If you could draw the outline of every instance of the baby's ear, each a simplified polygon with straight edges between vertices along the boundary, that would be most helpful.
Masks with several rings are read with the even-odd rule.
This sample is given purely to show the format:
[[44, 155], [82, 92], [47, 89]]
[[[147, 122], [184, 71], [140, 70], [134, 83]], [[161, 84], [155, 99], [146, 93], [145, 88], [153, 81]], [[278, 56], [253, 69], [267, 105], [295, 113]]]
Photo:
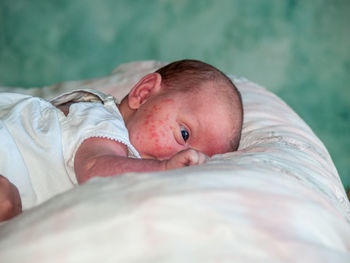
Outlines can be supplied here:
[[128, 99], [129, 107], [132, 109], [137, 109], [141, 105], [147, 101], [147, 99], [156, 94], [160, 91], [162, 79], [160, 74], [155, 72], [147, 75], [142, 78], [132, 89], [128, 95]]

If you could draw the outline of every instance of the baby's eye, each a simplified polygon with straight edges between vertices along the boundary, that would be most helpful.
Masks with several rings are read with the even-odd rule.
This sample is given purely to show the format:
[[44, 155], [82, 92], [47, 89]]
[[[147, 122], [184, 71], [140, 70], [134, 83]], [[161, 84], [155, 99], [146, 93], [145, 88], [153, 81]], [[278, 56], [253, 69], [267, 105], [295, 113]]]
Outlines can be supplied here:
[[181, 133], [182, 137], [185, 142], [187, 141], [190, 135], [189, 133], [184, 126], [180, 126]]

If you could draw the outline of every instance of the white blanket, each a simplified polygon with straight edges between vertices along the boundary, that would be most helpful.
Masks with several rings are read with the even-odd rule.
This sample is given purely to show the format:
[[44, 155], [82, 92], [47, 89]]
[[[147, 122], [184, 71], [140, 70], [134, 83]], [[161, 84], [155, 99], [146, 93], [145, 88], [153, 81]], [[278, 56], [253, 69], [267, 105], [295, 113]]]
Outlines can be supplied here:
[[[239, 151], [215, 156], [207, 164], [170, 171], [139, 174], [127, 174], [111, 178], [96, 178], [82, 186], [60, 195], [0, 226], [0, 262], [183, 262], [350, 262], [350, 206], [336, 170], [325, 147], [304, 122], [280, 99], [268, 91], [249, 81], [232, 77], [242, 94], [245, 112], [243, 135]], [[161, 63], [149, 61], [122, 65], [109, 76], [95, 80], [65, 83], [46, 88], [26, 90], [24, 92], [50, 98], [64, 91], [79, 87], [94, 88], [116, 95], [120, 100], [141, 76], [159, 67]]]

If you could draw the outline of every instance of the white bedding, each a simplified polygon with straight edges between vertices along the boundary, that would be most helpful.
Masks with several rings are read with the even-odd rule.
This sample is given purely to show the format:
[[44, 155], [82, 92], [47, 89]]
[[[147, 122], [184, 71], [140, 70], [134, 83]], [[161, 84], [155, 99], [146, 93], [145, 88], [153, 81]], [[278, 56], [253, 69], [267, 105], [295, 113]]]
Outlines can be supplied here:
[[[82, 186], [60, 195], [0, 226], [0, 262], [179, 262], [350, 262], [350, 207], [338, 175], [325, 147], [306, 124], [280, 99], [267, 90], [247, 80], [232, 78], [242, 94], [245, 112], [244, 128], [239, 151], [215, 156], [205, 165], [164, 172], [137, 174], [128, 174], [111, 178], [96, 178]], [[109, 76], [95, 80], [65, 83], [39, 89], [18, 90], [49, 98], [69, 89], [82, 87], [95, 88], [122, 98], [139, 78], [160, 66], [159, 62], [147, 61], [121, 65]]]

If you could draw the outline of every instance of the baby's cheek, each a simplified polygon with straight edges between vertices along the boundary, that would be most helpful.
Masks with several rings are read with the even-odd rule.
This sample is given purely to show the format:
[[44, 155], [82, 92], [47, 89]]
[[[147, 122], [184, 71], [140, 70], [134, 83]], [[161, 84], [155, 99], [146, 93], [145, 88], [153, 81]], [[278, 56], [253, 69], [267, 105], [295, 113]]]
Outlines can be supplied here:
[[148, 146], [150, 152], [149, 153], [156, 157], [161, 158], [169, 157], [170, 153], [173, 148], [171, 145], [173, 142], [173, 134], [171, 128], [167, 126], [165, 122], [161, 120], [157, 120], [153, 121], [149, 120], [144, 123], [144, 127], [145, 135], [143, 139]]

